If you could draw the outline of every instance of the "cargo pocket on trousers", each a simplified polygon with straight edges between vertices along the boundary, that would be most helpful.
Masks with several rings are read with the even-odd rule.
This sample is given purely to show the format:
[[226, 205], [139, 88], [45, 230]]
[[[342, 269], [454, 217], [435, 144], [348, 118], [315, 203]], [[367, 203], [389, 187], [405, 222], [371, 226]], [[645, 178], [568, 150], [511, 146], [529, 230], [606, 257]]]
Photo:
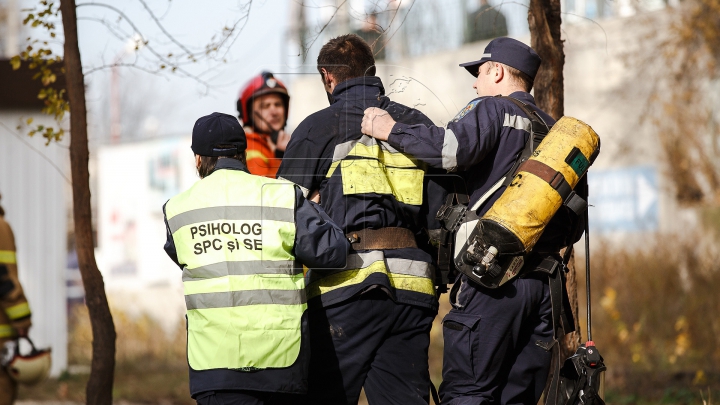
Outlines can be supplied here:
[[443, 355], [443, 380], [450, 381], [474, 381], [474, 375], [473, 370], [474, 354], [472, 348], [472, 335], [477, 324], [481, 320], [478, 315], [467, 314], [455, 312], [449, 312], [443, 320], [444, 357]]

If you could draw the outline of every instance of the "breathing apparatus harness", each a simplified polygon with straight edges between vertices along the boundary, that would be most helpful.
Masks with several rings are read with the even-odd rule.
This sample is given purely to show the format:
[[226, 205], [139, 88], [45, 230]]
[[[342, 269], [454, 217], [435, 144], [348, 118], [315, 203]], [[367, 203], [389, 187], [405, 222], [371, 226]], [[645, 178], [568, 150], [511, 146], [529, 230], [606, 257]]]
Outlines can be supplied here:
[[[506, 187], [511, 183], [521, 164], [529, 159], [548, 133], [550, 128], [536, 111], [532, 110], [520, 100], [507, 96], [495, 96], [510, 101], [517, 105], [531, 120], [530, 133], [523, 149], [518, 155], [513, 165], [503, 177], [497, 182], [469, 209], [469, 197], [461, 178], [454, 179], [454, 192], [448, 195], [445, 203], [436, 214], [436, 219], [443, 223], [443, 228], [431, 235], [439, 247], [438, 252], [438, 266], [441, 280], [447, 282], [455, 272], [455, 267], [457, 260], [455, 253], [456, 236], [462, 227], [469, 223], [479, 220], [477, 211], [500, 187]], [[477, 252], [470, 252], [471, 257], [478, 264], [472, 267], [472, 271], [465, 274], [474, 281], [489, 288], [495, 288], [499, 286], [499, 282], [502, 275], [502, 267], [495, 261], [492, 266], [487, 266], [488, 262], [483, 263], [483, 257], [477, 257]], [[522, 266], [522, 257], [519, 263], [514, 264]], [[462, 270], [465, 266], [457, 266]], [[494, 254], [498, 254], [496, 249]], [[483, 264], [484, 268], [479, 265]]]

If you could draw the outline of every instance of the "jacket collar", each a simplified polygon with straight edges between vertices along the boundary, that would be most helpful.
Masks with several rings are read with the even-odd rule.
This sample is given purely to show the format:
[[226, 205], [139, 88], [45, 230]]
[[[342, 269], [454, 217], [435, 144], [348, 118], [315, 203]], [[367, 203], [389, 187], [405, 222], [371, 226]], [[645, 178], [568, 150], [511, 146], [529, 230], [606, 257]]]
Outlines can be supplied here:
[[237, 170], [243, 171], [249, 174], [249, 172], [245, 164], [240, 161], [235, 159], [226, 158], [222, 158], [217, 160], [213, 173], [218, 170], [224, 169]]
[[380, 78], [376, 76], [365, 76], [347, 80], [337, 85], [332, 93], [333, 99], [333, 103], [339, 100], [365, 99], [381, 97], [385, 95], [384, 87]]
[[531, 104], [536, 107], [536, 104], [533, 96], [529, 93], [521, 91], [517, 91], [510, 94], [510, 98], [511, 97], [515, 98], [527, 104]]

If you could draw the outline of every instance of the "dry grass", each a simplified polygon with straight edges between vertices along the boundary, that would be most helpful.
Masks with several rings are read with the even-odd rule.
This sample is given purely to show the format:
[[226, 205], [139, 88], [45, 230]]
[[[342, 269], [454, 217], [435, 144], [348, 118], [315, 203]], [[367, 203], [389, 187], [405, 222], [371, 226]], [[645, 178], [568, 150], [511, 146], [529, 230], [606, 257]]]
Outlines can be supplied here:
[[[113, 396], [116, 401], [127, 401], [138, 403], [193, 404], [189, 394], [188, 383], [188, 374], [185, 349], [186, 339], [184, 320], [178, 320], [176, 329], [169, 333], [165, 330], [149, 316], [130, 317], [116, 308], [112, 309], [117, 335], [117, 346], [115, 380]], [[49, 380], [35, 387], [21, 387], [19, 394], [20, 399], [84, 401], [87, 375], [72, 375], [65, 373], [60, 378]], [[76, 366], [89, 366], [91, 357], [91, 329], [86, 306], [77, 306], [72, 312], [71, 316], [68, 355], [70, 364]]]
[[[706, 402], [709, 395], [720, 393], [720, 258], [716, 241], [708, 243], [709, 234], [699, 232], [692, 238], [660, 236], [649, 238], [643, 251], [626, 251], [611, 243], [603, 243], [592, 252], [593, 326], [593, 338], [608, 364], [607, 385], [616, 403], [623, 398], [631, 403], [638, 402], [640, 397], [665, 403], [702, 403], [700, 392], [704, 389]], [[585, 319], [584, 308], [584, 288], [580, 291], [581, 315]], [[578, 270], [581, 274], [580, 286], [584, 286], [584, 272], [580, 260]]]
[[[609, 403], [711, 404], [720, 394], [720, 261], [717, 242], [706, 243], [710, 233], [698, 233], [697, 238], [655, 237], [648, 240], [643, 251], [625, 251], [610, 243], [602, 243], [593, 249], [593, 337], [608, 364], [607, 389]], [[131, 318], [114, 308], [113, 313], [118, 334], [117, 349], [117, 365], [114, 398], [119, 401], [190, 404], [185, 347], [184, 321], [178, 321], [176, 330], [169, 333], [147, 316]], [[20, 393], [20, 399], [58, 399], [83, 401], [86, 376], [67, 374], [31, 389], [23, 388]], [[70, 364], [90, 365], [90, 327], [86, 309], [80, 306], [73, 313], [69, 352]], [[441, 380], [443, 342], [440, 322], [449, 309], [446, 293], [441, 299], [440, 311], [431, 332], [430, 367], [432, 380], [438, 386]], [[581, 325], [585, 326], [583, 259], [578, 257], [581, 317]]]

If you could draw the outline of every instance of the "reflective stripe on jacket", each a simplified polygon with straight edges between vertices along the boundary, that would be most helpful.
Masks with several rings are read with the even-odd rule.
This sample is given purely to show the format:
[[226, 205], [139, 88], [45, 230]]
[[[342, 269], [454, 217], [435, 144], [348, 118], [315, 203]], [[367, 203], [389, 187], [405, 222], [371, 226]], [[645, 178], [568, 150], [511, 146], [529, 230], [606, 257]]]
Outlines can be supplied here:
[[279, 167], [281, 163], [281, 159], [277, 159], [269, 144], [269, 135], [256, 133], [250, 131], [246, 131], [247, 146], [246, 155], [247, 167], [251, 174], [273, 178], [275, 178]]
[[394, 227], [411, 229], [419, 248], [412, 247], [358, 252], [348, 257], [348, 262], [344, 268], [330, 271], [311, 269], [308, 280], [308, 299], [318, 298], [319, 304], [326, 306], [344, 301], [373, 286], [380, 286], [397, 302], [433, 308], [437, 306], [434, 284], [434, 270], [426, 230], [439, 228], [434, 216], [444, 199], [444, 194], [433, 188], [424, 164], [384, 142], [378, 142], [360, 132], [364, 109], [371, 107], [382, 107], [396, 120], [407, 124], [432, 125], [431, 121], [419, 111], [394, 102], [384, 95], [384, 88], [379, 77], [359, 77], [342, 82], [333, 90], [331, 106], [304, 119], [294, 131], [277, 176], [299, 184], [305, 194], [319, 190], [321, 203], [330, 217], [347, 233], [361, 230]]
[[[332, 162], [325, 178], [334, 178], [342, 184], [343, 196], [372, 193], [391, 196], [400, 203], [417, 206], [421, 206], [423, 202], [424, 164], [417, 162], [412, 156], [399, 152], [387, 144], [383, 144], [368, 136], [364, 135], [359, 139], [342, 143], [335, 146]], [[370, 276], [385, 276], [396, 295], [400, 294], [400, 300], [416, 304], [431, 304], [435, 301], [434, 276], [434, 268], [429, 262], [399, 258], [386, 258], [383, 251], [368, 251], [349, 255], [345, 268], [334, 271], [311, 272], [308, 285], [308, 299], [333, 292], [337, 295], [341, 289], [353, 290], [358, 287], [364, 285]]]
[[15, 336], [15, 328], [28, 328], [31, 324], [31, 311], [28, 303], [24, 295], [22, 287], [19, 283], [14, 235], [8, 223], [0, 215], [0, 338], [5, 338]]
[[165, 208], [168, 226], [175, 243], [178, 261], [184, 266], [183, 277], [188, 319], [188, 362], [193, 370], [228, 369], [251, 371], [262, 369], [289, 367], [297, 361], [301, 348], [301, 319], [306, 307], [305, 286], [301, 266], [296, 263], [292, 252], [295, 238], [295, 187], [291, 183], [250, 175], [238, 170], [217, 170], [183, 193], [169, 200]]

